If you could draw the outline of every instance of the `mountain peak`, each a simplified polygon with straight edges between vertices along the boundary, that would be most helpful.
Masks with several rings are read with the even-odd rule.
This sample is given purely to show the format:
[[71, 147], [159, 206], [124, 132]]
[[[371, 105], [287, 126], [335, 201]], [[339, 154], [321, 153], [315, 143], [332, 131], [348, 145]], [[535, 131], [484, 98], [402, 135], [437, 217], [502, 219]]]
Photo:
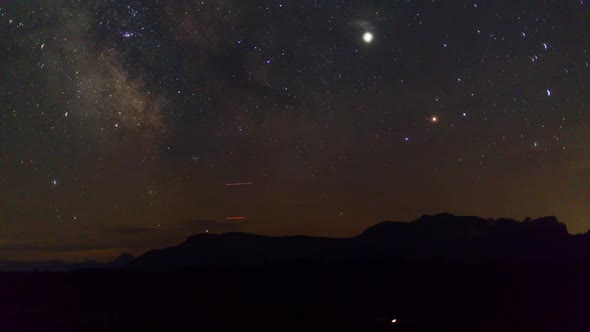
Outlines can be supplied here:
[[526, 218], [523, 222], [525, 225], [533, 227], [538, 231], [550, 235], [557, 235], [562, 236], [569, 235], [566, 225], [558, 221], [557, 217], [553, 216], [544, 216], [546, 217], [536, 218], [537, 219]]

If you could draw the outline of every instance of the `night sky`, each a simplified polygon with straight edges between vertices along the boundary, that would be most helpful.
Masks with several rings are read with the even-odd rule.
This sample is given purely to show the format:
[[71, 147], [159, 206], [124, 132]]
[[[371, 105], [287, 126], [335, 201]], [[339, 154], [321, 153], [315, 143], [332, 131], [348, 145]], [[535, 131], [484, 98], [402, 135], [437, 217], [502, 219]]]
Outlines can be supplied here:
[[571, 0], [425, 1], [398, 0], [350, 1], [326, 0], [278, 1], [211, 0], [207, 1], [52, 1], [0, 1], [0, 259], [60, 260], [109, 259], [124, 251], [138, 254], [149, 248], [173, 245], [195, 233], [241, 231], [272, 235], [302, 234], [349, 237], [382, 220], [410, 220], [438, 212], [521, 219], [555, 214], [575, 234], [590, 229], [590, 1]]

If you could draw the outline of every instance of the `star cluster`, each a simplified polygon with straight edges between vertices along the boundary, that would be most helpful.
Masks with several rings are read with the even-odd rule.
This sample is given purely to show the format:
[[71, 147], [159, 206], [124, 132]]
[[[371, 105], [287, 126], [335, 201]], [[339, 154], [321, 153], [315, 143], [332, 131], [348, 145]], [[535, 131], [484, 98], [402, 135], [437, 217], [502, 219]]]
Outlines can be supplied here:
[[577, 0], [555, 1], [318, 1], [102, 1], [84, 2], [61, 0], [51, 2], [6, 2], [0, 5], [2, 83], [0, 89], [0, 250], [4, 257], [19, 259], [66, 258], [108, 258], [122, 251], [140, 252], [146, 248], [172, 244], [195, 232], [241, 230], [267, 234], [351, 235], [380, 220], [410, 219], [426, 213], [446, 212], [520, 218], [554, 213], [575, 233], [590, 228], [590, 142], [590, 3]]

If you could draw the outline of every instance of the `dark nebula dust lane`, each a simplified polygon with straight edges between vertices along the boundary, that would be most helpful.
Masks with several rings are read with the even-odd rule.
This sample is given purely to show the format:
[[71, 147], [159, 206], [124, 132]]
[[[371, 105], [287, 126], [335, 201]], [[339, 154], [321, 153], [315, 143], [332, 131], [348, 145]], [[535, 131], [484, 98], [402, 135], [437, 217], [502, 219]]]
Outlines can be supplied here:
[[274, 235], [296, 234], [350, 236], [381, 220], [411, 220], [421, 215], [441, 212], [521, 219], [527, 216], [557, 215], [571, 233], [585, 232], [590, 226], [590, 4], [586, 1], [352, 1], [89, 1], [57, 0], [49, 2], [11, 1], [0, 3], [0, 254], [3, 259], [56, 260], [110, 259], [122, 252], [140, 253], [148, 248], [171, 245], [197, 232], [243, 231]]

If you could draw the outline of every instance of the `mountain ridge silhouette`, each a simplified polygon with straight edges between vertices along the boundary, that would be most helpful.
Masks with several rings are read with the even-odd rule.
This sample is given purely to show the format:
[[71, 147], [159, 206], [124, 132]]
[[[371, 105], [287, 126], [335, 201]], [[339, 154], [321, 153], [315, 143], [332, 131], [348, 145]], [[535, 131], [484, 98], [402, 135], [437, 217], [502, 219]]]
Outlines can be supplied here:
[[569, 235], [566, 226], [553, 216], [532, 219], [528, 218], [521, 222], [506, 218], [488, 219], [472, 216], [458, 216], [447, 213], [432, 215], [425, 215], [411, 222], [385, 221], [370, 227], [356, 236], [348, 238], [337, 238], [302, 236], [291, 236], [275, 237], [244, 233], [202, 234], [193, 235], [178, 246], [151, 250], [131, 261], [128, 267], [138, 269], [186, 269], [210, 266], [223, 266], [311, 261], [324, 262], [388, 258], [394, 257], [404, 259], [444, 259], [474, 261], [484, 261], [568, 263], [590, 263], [590, 232], [579, 235]]
[[388, 258], [429, 260], [438, 259], [469, 261], [529, 262], [550, 263], [581, 263], [590, 264], [590, 231], [583, 234], [569, 235], [566, 225], [553, 216], [525, 218], [522, 222], [507, 218], [489, 219], [473, 216], [459, 216], [448, 213], [424, 215], [413, 221], [385, 221], [369, 227], [356, 236], [345, 238], [318, 237], [301, 235], [283, 236], [268, 236], [248, 233], [232, 232], [219, 234], [205, 233], [192, 235], [178, 245], [160, 249], [152, 249], [137, 258], [125, 253], [107, 263], [99, 263], [92, 261], [70, 264], [58, 261], [36, 262], [0, 261], [0, 271], [70, 271], [88, 269], [168, 270], [231, 266], [258, 265], [272, 263], [287, 263], [295, 261], [324, 262], [340, 262], [384, 259]]

